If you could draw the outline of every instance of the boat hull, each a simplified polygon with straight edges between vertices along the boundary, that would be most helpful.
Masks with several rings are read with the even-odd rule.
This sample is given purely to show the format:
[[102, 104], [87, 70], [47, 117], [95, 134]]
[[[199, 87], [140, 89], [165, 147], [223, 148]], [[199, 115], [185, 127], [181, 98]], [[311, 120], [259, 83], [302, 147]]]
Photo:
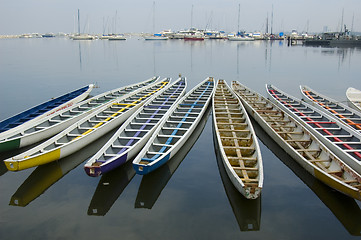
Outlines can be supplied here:
[[348, 101], [348, 105], [352, 108], [361, 112], [361, 91], [357, 89], [351, 87], [347, 89], [346, 94]]
[[[361, 174], [361, 155], [360, 151], [361, 147], [361, 134], [355, 130], [345, 125], [337, 119], [330, 115], [313, 107], [312, 106], [297, 99], [287, 95], [279, 90], [270, 85], [266, 85], [267, 92], [272, 102], [286, 112], [297, 119], [302, 125], [312, 133], [327, 147], [341, 159], [358, 173]], [[315, 121], [316, 117], [321, 117], [321, 121]], [[336, 126], [333, 128], [327, 128], [332, 125]], [[280, 93], [283, 97], [279, 97]], [[352, 141], [348, 140], [349, 137]]]
[[263, 184], [263, 168], [262, 159], [259, 146], [258, 141], [250, 120], [240, 100], [228, 86], [224, 80], [219, 80], [212, 100], [213, 112], [213, 127], [215, 134], [216, 145], [227, 174], [233, 185], [242, 195], [248, 199], [256, 199], [260, 196]]
[[[141, 107], [149, 96], [162, 89], [168, 82], [157, 82], [124, 96], [116, 101], [113, 101], [95, 111], [89, 116], [74, 124], [55, 136], [34, 148], [26, 152], [6, 160], [4, 160], [5, 164], [10, 171], [17, 171], [44, 164], [63, 158], [75, 152], [84, 147], [89, 143], [94, 141], [121, 124], [134, 113], [137, 109]], [[112, 111], [111, 110], [114, 105], [121, 105]], [[93, 126], [88, 129], [87, 125]], [[139, 98], [134, 101], [134, 99]]]
[[[189, 92], [170, 110], [171, 114], [167, 118], [163, 120], [153, 136], [142, 150], [133, 161], [133, 166], [137, 174], [144, 175], [150, 173], [166, 163], [170, 159], [175, 155], [188, 139], [200, 121], [206, 110], [210, 102], [214, 89], [214, 85], [213, 78], [208, 78], [195, 87]], [[187, 122], [187, 117], [193, 116], [191, 122]], [[201, 93], [196, 92], [197, 89]], [[180, 113], [180, 117], [176, 115]], [[167, 132], [168, 135], [163, 135]], [[157, 152], [152, 153], [157, 149]]]
[[[110, 171], [122, 165], [130, 159], [136, 156], [151, 137], [154, 132], [164, 118], [168, 116], [171, 106], [177, 103], [178, 99], [184, 95], [186, 87], [186, 80], [180, 78], [174, 83], [152, 98], [141, 108], [132, 115], [119, 129], [112, 137], [103, 148], [98, 151], [84, 166], [85, 172], [90, 176], [95, 177]], [[108, 151], [115, 155], [109, 158], [108, 155]], [[146, 117], [147, 120], [142, 120]], [[160, 115], [164, 115], [161, 118]]]
[[57, 112], [70, 107], [76, 103], [81, 101], [87, 97], [94, 87], [95, 85], [91, 84], [87, 86], [76, 90], [70, 93], [68, 93], [38, 105], [0, 122], [0, 140], [4, 135], [8, 135], [15, 131], [31, 124]]
[[[304, 135], [299, 139], [310, 140], [315, 143], [308, 148], [312, 149], [316, 149], [318, 145], [322, 151], [321, 155], [318, 160], [329, 158], [330, 163], [330, 167], [336, 171], [336, 169], [344, 171], [347, 176], [346, 178], [350, 183], [352, 178], [357, 183], [361, 183], [361, 176], [353, 170], [348, 167], [341, 159], [336, 157], [331, 150], [324, 145], [310, 132], [302, 125], [291, 116], [284, 112], [278, 107], [262, 96], [252, 92], [251, 90], [247, 90], [245, 95], [238, 93], [247, 111], [254, 119], [273, 140], [289, 155], [308, 172], [313, 176], [332, 188], [355, 199], [361, 200], [361, 192], [357, 187], [353, 187], [342, 181], [337, 177], [335, 177], [326, 171], [323, 171], [320, 164], [318, 164], [321, 167], [317, 167], [317, 159], [314, 164], [307, 160], [288, 143], [285, 140], [280, 134], [284, 134], [275, 131], [271, 124], [266, 121], [262, 114], [266, 115], [267, 112], [271, 113], [275, 115], [283, 116], [284, 121], [279, 119], [279, 122], [286, 122], [286, 120], [294, 123], [294, 133], [299, 132]], [[264, 102], [263, 106], [253, 102]], [[320, 144], [316, 145], [316, 141]]]

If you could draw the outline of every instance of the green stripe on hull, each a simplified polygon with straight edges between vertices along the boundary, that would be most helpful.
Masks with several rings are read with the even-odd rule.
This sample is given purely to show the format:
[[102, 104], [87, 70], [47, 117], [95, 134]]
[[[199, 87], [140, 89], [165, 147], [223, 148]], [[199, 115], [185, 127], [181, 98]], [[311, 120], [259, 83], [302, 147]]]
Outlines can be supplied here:
[[8, 141], [1, 143], [0, 144], [0, 152], [10, 151], [11, 150], [18, 149], [20, 145], [20, 139], [16, 139], [14, 140]]

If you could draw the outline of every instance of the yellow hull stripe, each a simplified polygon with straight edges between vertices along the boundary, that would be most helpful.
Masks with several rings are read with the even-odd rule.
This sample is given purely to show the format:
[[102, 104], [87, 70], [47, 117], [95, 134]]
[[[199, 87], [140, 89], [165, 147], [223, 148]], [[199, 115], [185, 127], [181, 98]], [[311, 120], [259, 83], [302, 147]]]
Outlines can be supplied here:
[[351, 188], [349, 188], [342, 184], [328, 177], [320, 171], [316, 169], [315, 168], [314, 173], [315, 177], [320, 180], [327, 185], [351, 197], [356, 199], [361, 200], [361, 192], [356, 190], [354, 190]]
[[25, 158], [22, 160], [17, 161], [17, 160], [4, 161], [7, 168], [11, 171], [17, 171], [26, 169], [40, 165], [41, 165], [54, 161], [58, 160], [60, 157], [60, 149], [57, 149], [50, 152], [40, 155], [41, 156], [31, 157]]
[[90, 129], [85, 132], [81, 134], [81, 136], [76, 137], [72, 140], [75, 140], [84, 136], [88, 134], [108, 121], [117, 116], [117, 115], [125, 110], [134, 106], [136, 106], [144, 99], [157, 92], [166, 86], [169, 82], [162, 82], [162, 85], [157, 89], [152, 92], [149, 93], [132, 102], [133, 103], [115, 103], [112, 105], [122, 105], [126, 106], [124, 107], [113, 114], [112, 115], [101, 122], [92, 127], [94, 128], [92, 129]]

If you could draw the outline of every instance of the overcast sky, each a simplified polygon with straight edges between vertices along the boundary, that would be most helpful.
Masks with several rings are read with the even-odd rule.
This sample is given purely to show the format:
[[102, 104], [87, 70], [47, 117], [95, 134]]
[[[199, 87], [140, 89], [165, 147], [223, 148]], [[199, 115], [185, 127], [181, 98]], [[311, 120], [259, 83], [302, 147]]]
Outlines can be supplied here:
[[152, 32], [154, 27], [156, 32], [167, 29], [178, 30], [189, 28], [191, 24], [195, 27], [231, 31], [236, 31], [238, 27], [238, 7], [240, 3], [240, 29], [248, 31], [265, 31], [267, 15], [271, 26], [273, 9], [273, 32], [288, 31], [295, 29], [299, 31], [320, 32], [326, 25], [329, 30], [336, 31], [340, 30], [342, 19], [342, 12], [344, 12], [343, 22], [350, 30], [353, 24], [353, 31], [361, 31], [361, 0], [355, 0], [256, 0], [252, 1], [240, 0], [155, 0], [155, 24], [153, 24], [153, 0], [0, 0], [0, 35], [7, 34], [62, 32], [68, 33], [77, 31], [77, 10], [80, 9], [80, 27], [82, 32], [98, 33], [119, 32]]

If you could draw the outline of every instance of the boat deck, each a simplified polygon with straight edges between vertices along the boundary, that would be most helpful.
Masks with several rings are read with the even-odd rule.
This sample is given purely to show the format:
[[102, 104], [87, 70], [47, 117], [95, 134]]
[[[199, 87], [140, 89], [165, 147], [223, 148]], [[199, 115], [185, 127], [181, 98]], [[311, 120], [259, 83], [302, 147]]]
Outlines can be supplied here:
[[279, 91], [269, 86], [268, 90], [271, 96], [280, 103], [291, 111], [298, 116], [312, 128], [321, 134], [327, 139], [333, 143], [339, 148], [343, 151], [347, 153], [360, 163], [361, 161], [361, 137], [354, 134], [354, 133], [328, 117], [319, 112], [312, 109], [308, 106], [301, 102], [297, 100], [285, 95]]
[[[328, 185], [340, 191], [357, 199], [361, 199], [361, 176], [351, 169], [335, 156], [326, 148], [321, 144], [317, 138], [313, 136], [301, 125], [286, 113], [273, 104], [267, 99], [247, 88], [237, 82], [233, 82], [233, 88], [243, 101], [247, 103], [254, 112], [281, 138], [282, 138], [285, 144], [302, 156], [302, 158], [315, 168], [321, 170], [326, 176], [330, 176], [332, 180], [326, 180], [325, 178], [318, 175], [313, 171], [310, 173]], [[346, 185], [348, 185], [348, 190], [339, 186], [337, 182], [341, 182]], [[352, 194], [348, 193], [350, 188], [353, 193]]]
[[235, 95], [231, 93], [229, 88], [224, 82], [220, 80], [217, 86], [214, 97], [214, 111], [215, 127], [217, 128], [221, 142], [221, 147], [224, 151], [226, 159], [223, 160], [228, 161], [231, 167], [243, 183], [246, 189], [249, 189], [251, 194], [255, 194], [260, 187], [260, 164], [257, 152], [260, 149], [256, 149], [255, 138], [247, 120], [245, 111], [241, 105], [239, 100]]
[[306, 87], [301, 87], [302, 92], [306, 98], [307, 98], [312, 102], [316, 103], [320, 107], [328, 112], [345, 124], [351, 127], [357, 131], [361, 133], [361, 112], [355, 111], [354, 110], [349, 108], [341, 103], [338, 102], [321, 95], [313, 90]]

